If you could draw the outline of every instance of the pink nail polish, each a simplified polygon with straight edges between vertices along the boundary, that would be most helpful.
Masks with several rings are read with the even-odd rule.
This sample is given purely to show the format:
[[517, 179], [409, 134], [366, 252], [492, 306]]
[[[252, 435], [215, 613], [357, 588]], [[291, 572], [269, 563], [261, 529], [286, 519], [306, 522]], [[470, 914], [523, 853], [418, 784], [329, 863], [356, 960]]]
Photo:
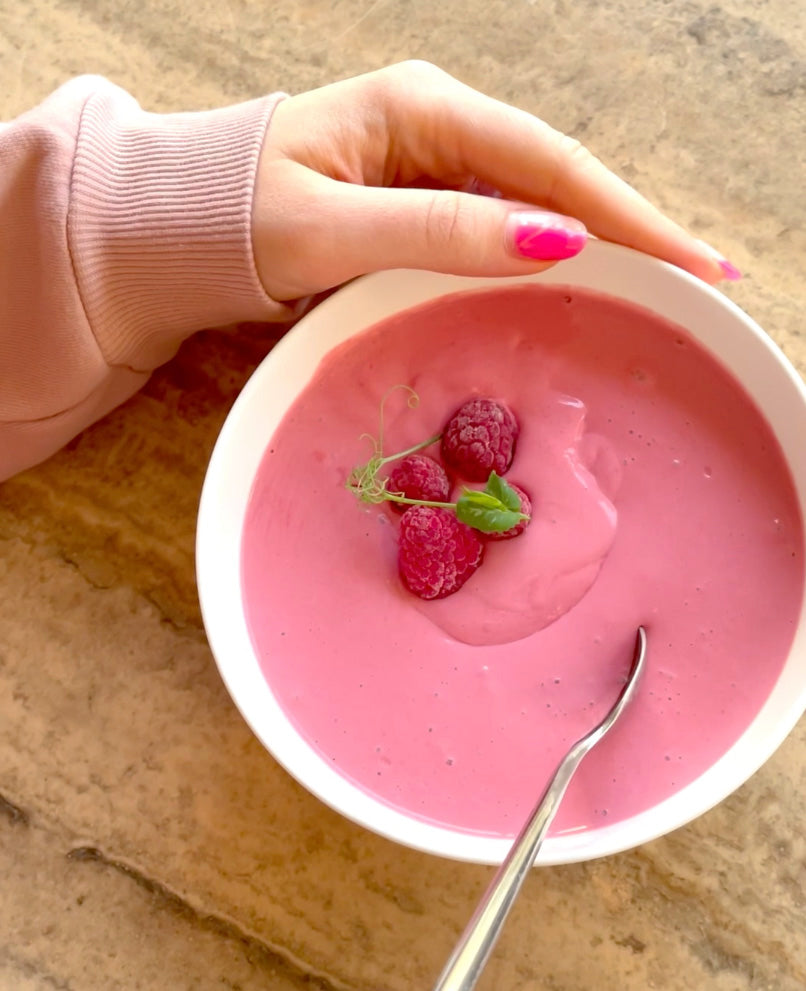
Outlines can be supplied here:
[[719, 265], [723, 272], [726, 280], [733, 281], [738, 281], [742, 279], [742, 272], [730, 262], [725, 259], [719, 259]]
[[507, 227], [508, 242], [513, 253], [528, 259], [550, 261], [566, 259], [578, 254], [587, 243], [587, 231], [582, 223], [571, 218], [556, 214], [537, 211], [514, 213], [509, 216]]
[[742, 278], [742, 274], [739, 269], [726, 259], [720, 252], [707, 242], [703, 240], [697, 240], [702, 247], [714, 260], [720, 268], [725, 279], [731, 281], [737, 281]]

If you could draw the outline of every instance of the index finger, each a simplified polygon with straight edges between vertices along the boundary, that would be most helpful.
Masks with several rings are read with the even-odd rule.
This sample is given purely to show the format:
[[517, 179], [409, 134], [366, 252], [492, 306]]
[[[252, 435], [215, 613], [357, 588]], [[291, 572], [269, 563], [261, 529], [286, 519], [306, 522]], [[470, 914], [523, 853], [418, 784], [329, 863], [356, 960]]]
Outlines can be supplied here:
[[466, 172], [492, 185], [509, 198], [527, 202], [580, 219], [593, 235], [637, 249], [672, 263], [711, 283], [737, 272], [717, 252], [679, 226], [612, 171], [582, 145], [531, 114], [484, 95], [432, 66], [423, 68], [420, 79], [408, 87], [408, 112], [426, 117], [409, 121], [403, 139], [412, 154], [448, 175]]

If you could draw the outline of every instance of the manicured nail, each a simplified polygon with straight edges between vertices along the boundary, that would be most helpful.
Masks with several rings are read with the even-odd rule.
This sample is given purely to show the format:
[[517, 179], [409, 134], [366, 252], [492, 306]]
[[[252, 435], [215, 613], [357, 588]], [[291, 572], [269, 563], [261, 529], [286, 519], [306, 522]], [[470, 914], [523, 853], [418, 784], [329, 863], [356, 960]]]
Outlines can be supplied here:
[[511, 252], [527, 259], [550, 261], [566, 259], [578, 254], [587, 243], [587, 231], [582, 223], [572, 218], [548, 212], [536, 211], [532, 212], [518, 212], [510, 215], [507, 222], [507, 242]]
[[726, 280], [733, 281], [738, 281], [742, 279], [742, 274], [739, 269], [726, 259], [719, 259], [719, 265], [723, 272]]
[[705, 241], [698, 239], [698, 242], [711, 256], [715, 260], [722, 271], [725, 279], [731, 281], [738, 281], [742, 279], [742, 274], [740, 270], [730, 262], [718, 251]]
[[503, 194], [496, 187], [477, 178], [473, 178], [467, 182], [462, 191], [477, 195], [499, 199], [503, 198]]

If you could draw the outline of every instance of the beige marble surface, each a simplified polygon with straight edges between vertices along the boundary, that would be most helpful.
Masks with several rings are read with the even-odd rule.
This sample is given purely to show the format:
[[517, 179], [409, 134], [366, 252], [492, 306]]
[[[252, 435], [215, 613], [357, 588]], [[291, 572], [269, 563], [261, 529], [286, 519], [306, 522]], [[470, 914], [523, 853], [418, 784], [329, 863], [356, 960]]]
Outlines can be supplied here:
[[[195, 594], [193, 564], [195, 512], [206, 461], [231, 401], [273, 340], [263, 328], [247, 328], [237, 337], [210, 332], [195, 339], [136, 398], [44, 465], [0, 487], [0, 987], [4, 991], [94, 991], [184, 989], [407, 991], [429, 988], [491, 870], [440, 860], [397, 847], [340, 819], [296, 785], [251, 736], [227, 696], [206, 645]], [[150, 110], [188, 109], [232, 102], [275, 88], [296, 91], [409, 56], [426, 57], [489, 92], [533, 110], [575, 135], [670, 212], [717, 245], [747, 274], [729, 293], [767, 328], [803, 373], [806, 369], [804, 264], [806, 260], [806, 16], [801, 0], [444, 0], [274, 0], [149, 0], [139, 3], [98, 0], [0, 0], [1, 117], [24, 110], [73, 73], [99, 71], [131, 89]], [[480, 985], [484, 989], [558, 991], [800, 991], [806, 984], [806, 733], [803, 720], [778, 752], [738, 793], [698, 821], [640, 849], [598, 863], [535, 871]]]

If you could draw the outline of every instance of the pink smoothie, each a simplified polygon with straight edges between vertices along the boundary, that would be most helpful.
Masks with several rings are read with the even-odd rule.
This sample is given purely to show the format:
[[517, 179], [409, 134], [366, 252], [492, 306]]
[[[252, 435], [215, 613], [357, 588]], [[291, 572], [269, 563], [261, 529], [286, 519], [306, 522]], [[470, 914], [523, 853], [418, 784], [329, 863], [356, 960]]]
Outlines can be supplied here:
[[[243, 591], [252, 640], [274, 694], [300, 732], [342, 774], [390, 805], [430, 821], [481, 834], [513, 835], [569, 745], [594, 725], [615, 699], [629, 664], [637, 625], [648, 627], [649, 667], [638, 698], [613, 733], [584, 760], [555, 821], [554, 833], [587, 829], [640, 813], [696, 778], [735, 742], [765, 701], [789, 652], [803, 596], [803, 529], [793, 485], [774, 436], [739, 384], [684, 331], [637, 307], [579, 290], [526, 286], [450, 296], [385, 321], [332, 351], [283, 420], [256, 474], [241, 546]], [[504, 399], [517, 414], [522, 429], [509, 477], [532, 497], [533, 521], [521, 538], [488, 545], [484, 564], [459, 593], [435, 603], [418, 600], [399, 583], [395, 560], [396, 515], [387, 507], [362, 507], [343, 486], [352, 468], [371, 454], [364, 433], [376, 434], [381, 397], [397, 383], [415, 388], [421, 402], [412, 410], [399, 389], [386, 402], [384, 451], [399, 451], [437, 432], [457, 406], [476, 394]]]

